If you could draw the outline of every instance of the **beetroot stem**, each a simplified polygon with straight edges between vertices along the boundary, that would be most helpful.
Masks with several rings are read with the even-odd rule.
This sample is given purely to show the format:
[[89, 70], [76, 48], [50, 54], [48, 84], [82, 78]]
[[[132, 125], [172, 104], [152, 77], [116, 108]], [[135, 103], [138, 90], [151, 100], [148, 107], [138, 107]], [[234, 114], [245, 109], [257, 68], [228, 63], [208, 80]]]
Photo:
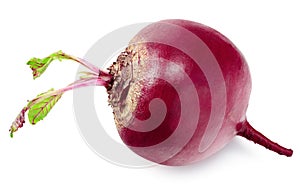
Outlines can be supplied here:
[[292, 149], [288, 149], [272, 141], [256, 130], [251, 126], [247, 120], [244, 121], [244, 122], [237, 124], [236, 129], [238, 133], [236, 134], [262, 146], [281, 155], [284, 155], [288, 157], [292, 156], [293, 152], [293, 150]]
[[68, 55], [63, 52], [61, 52], [63, 57], [64, 56], [65, 56], [72, 60], [76, 61], [77, 62], [83, 66], [89, 69], [93, 72], [98, 73], [98, 76], [103, 78], [105, 80], [106, 77], [106, 80], [109, 80], [113, 77], [110, 74], [101, 70], [96, 66], [81, 58], [70, 55]]
[[38, 95], [37, 97], [30, 101], [28, 103], [25, 107], [23, 107], [21, 111], [12, 124], [10, 130], [10, 136], [13, 137], [13, 133], [17, 131], [18, 129], [22, 127], [25, 122], [25, 114], [28, 110], [28, 117], [31, 124], [35, 124], [46, 116], [56, 103], [61, 97], [67, 91], [76, 89], [89, 86], [103, 86], [108, 87], [110, 82], [111, 77], [107, 74], [101, 72], [100, 70], [99, 75], [94, 73], [86, 72], [82, 72], [83, 76], [80, 77], [80, 79], [74, 82], [63, 88], [57, 90], [51, 89], [48, 91]]

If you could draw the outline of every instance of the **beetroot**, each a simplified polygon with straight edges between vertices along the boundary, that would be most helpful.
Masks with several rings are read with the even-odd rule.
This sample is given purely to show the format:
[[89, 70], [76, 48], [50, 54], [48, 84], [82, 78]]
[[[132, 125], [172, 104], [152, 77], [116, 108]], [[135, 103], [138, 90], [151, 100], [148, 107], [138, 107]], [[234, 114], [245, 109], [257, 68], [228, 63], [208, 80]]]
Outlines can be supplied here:
[[141, 30], [130, 42], [126, 50], [119, 55], [116, 62], [109, 67], [109, 72], [105, 72], [83, 60], [66, 54], [60, 51], [43, 59], [33, 58], [27, 63], [33, 71], [34, 78], [39, 77], [53, 60], [69, 59], [78, 62], [92, 71], [84, 72], [79, 80], [60, 90], [53, 90], [40, 94], [26, 105], [11, 126], [11, 135], [21, 127], [25, 121], [25, 112], [28, 111], [29, 121], [34, 124], [43, 119], [61, 97], [65, 91], [85, 86], [98, 85], [106, 87], [109, 95], [109, 103], [113, 109], [116, 126], [120, 136], [125, 144], [134, 152], [147, 159], [160, 164], [171, 165], [183, 165], [195, 162], [208, 157], [222, 148], [236, 135], [244, 137], [282, 155], [291, 156], [294, 151], [285, 148], [271, 141], [253, 128], [248, 122], [245, 115], [248, 104], [251, 88], [251, 79], [249, 69], [243, 56], [230, 40], [215, 30], [199, 23], [183, 20], [164, 20], [150, 25]]

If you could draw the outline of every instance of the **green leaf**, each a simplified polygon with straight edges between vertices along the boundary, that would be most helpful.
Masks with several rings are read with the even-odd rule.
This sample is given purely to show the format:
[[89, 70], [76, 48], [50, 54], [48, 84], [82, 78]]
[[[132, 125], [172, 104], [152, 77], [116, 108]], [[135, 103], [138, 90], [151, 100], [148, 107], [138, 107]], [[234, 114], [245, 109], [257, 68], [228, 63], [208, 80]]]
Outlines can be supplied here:
[[73, 58], [68, 55], [67, 55], [61, 51], [59, 51], [52, 54], [47, 57], [41, 59], [39, 58], [31, 58], [27, 63], [27, 65], [29, 65], [33, 72], [33, 77], [34, 79], [37, 78], [43, 74], [52, 61], [57, 60], [62, 61], [60, 60], [67, 59], [71, 59]]
[[[56, 94], [54, 95], [49, 92], [54, 92], [54, 89], [50, 89], [50, 90], [44, 93], [38, 95], [37, 98], [29, 103], [28, 104], [30, 107], [28, 114], [28, 118], [31, 124], [35, 124], [46, 117], [49, 112], [61, 97], [62, 95], [62, 93]], [[39, 99], [41, 100], [35, 103], [36, 99]], [[50, 94], [49, 95], [49, 96], [46, 95]], [[32, 104], [33, 103], [35, 104]]]

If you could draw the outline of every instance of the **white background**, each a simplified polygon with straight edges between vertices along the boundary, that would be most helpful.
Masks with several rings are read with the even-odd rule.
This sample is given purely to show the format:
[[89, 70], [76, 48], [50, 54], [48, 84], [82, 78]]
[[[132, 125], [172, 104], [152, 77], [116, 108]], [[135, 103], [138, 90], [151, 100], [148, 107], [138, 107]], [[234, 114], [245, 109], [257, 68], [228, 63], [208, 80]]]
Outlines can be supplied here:
[[[300, 41], [299, 8], [297, 1], [192, 1], [133, 1], [55, 1], [12, 1], [0, 1], [0, 43], [1, 65], [0, 82], [1, 80], [0, 105], [0, 186], [108, 186], [152, 186], [159, 185], [182, 186], [265, 186], [299, 186], [300, 161], [299, 154], [300, 76], [299, 45]], [[47, 118], [35, 126], [26, 124], [11, 140], [8, 130], [11, 123], [25, 103], [39, 93], [52, 87], [59, 88], [73, 81], [78, 65], [70, 63], [53, 63], [42, 78], [33, 81], [30, 70], [24, 63], [33, 56], [42, 57], [60, 49], [71, 54], [82, 57], [91, 46], [100, 38], [111, 31], [126, 25], [141, 22], [151, 22], [169, 18], [178, 18], [191, 20], [203, 23], [217, 29], [233, 41], [246, 57], [252, 74], [253, 86], [247, 116], [252, 125], [269, 137], [286, 146], [294, 149], [294, 155], [290, 158], [280, 156], [241, 138], [237, 137], [220, 152], [208, 159], [193, 165], [182, 167], [173, 167], [159, 166], [143, 169], [130, 169], [114, 165], [98, 157], [85, 143], [79, 133], [74, 116], [72, 102], [72, 93], [66, 93]], [[105, 124], [113, 128], [112, 119]], [[104, 103], [98, 105], [108, 105], [103, 98]]]

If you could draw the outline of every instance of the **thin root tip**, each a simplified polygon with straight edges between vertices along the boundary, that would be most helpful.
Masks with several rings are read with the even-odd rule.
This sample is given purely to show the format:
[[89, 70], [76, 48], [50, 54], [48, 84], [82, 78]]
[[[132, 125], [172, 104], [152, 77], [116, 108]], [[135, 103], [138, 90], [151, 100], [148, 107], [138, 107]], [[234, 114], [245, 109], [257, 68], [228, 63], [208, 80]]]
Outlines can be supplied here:
[[245, 121], [236, 125], [237, 135], [241, 136], [262, 146], [281, 155], [286, 155], [284, 156], [290, 157], [293, 155], [293, 151], [292, 149], [288, 149], [272, 141], [266, 137], [261, 133], [256, 130], [250, 125], [248, 121]]
[[293, 154], [293, 150], [291, 149], [287, 149], [286, 153], [284, 155], [288, 157], [291, 157]]

